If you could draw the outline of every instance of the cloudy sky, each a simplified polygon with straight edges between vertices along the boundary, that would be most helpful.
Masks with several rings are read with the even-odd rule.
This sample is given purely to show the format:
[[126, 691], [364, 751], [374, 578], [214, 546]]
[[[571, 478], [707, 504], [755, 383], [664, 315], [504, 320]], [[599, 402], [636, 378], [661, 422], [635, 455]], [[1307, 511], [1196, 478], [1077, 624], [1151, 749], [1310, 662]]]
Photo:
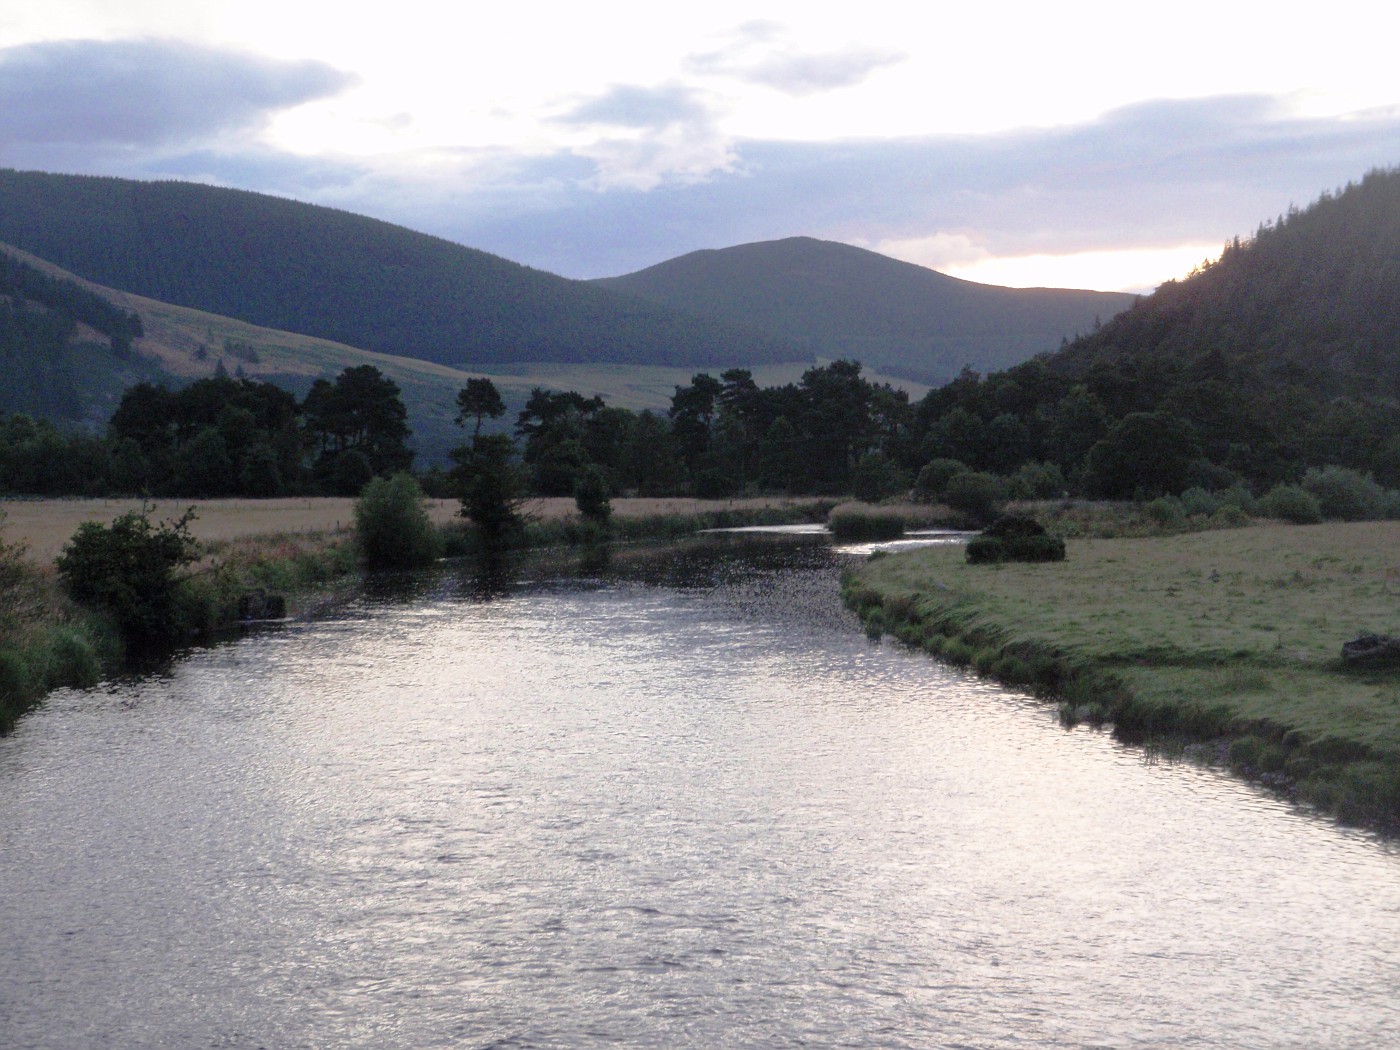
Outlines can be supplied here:
[[841, 240], [986, 283], [1139, 290], [1187, 272], [1231, 237], [1376, 167], [1400, 164], [1400, 87], [1392, 55], [1400, 14], [1343, 0], [1295, 18], [1280, 8], [1234, 2], [963, 4], [868, 1], [848, 5], [718, 0], [688, 6], [599, 0], [592, 4], [323, 0], [0, 0], [0, 166], [145, 178], [180, 178], [272, 193], [377, 216], [575, 278], [620, 274], [693, 250], [795, 235]]

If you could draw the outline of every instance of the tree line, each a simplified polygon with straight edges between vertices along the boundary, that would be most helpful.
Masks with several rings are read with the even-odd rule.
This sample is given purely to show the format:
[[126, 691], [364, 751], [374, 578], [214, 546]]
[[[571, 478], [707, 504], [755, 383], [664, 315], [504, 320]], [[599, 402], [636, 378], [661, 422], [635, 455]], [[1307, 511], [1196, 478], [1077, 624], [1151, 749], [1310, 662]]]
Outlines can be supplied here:
[[19, 413], [0, 418], [0, 493], [42, 495], [150, 495], [192, 497], [311, 495], [356, 495], [370, 478], [409, 469], [412, 462], [405, 408], [397, 385], [371, 365], [345, 369], [335, 380], [317, 379], [303, 400], [272, 384], [224, 376], [202, 379], [176, 390], [144, 382], [127, 390], [102, 436], [66, 433], [50, 423]]
[[[848, 495], [874, 500], [910, 493], [928, 500], [942, 498], [956, 477], [1006, 498], [1090, 497], [1128, 499], [1243, 488], [1258, 492], [1300, 480], [1310, 468], [1342, 467], [1392, 488], [1400, 485], [1400, 411], [1393, 403], [1333, 398], [1319, 405], [1292, 390], [1241, 398], [1249, 379], [1222, 355], [1209, 355], [1190, 366], [1166, 369], [1130, 359], [1069, 374], [1042, 358], [985, 378], [969, 371], [914, 403], [905, 391], [864, 378], [859, 362], [838, 361], [808, 369], [796, 383], [760, 388], [747, 369], [695, 374], [660, 411], [623, 409], [577, 392], [534, 389], [512, 423], [499, 392], [487, 378], [470, 379], [455, 402], [465, 438], [450, 467], [435, 466], [420, 475], [425, 491], [447, 499], [487, 483], [520, 495], [573, 496], [581, 489], [612, 495], [725, 497], [764, 493]], [[71, 435], [21, 414], [0, 418], [0, 492], [46, 495], [142, 494], [189, 497], [357, 494], [370, 479], [408, 471], [414, 458], [398, 385], [367, 364], [316, 382], [302, 400], [271, 384], [219, 375], [174, 391], [145, 383], [129, 388], [101, 437]]]

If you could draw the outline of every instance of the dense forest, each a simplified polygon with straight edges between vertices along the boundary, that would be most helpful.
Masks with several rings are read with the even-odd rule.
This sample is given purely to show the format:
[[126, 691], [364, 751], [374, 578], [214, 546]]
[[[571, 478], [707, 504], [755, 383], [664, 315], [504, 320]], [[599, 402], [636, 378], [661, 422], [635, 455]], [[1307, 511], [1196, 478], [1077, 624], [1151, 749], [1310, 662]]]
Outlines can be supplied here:
[[[1189, 482], [1218, 486], [1239, 481], [1258, 488], [1298, 477], [1307, 467], [1329, 462], [1373, 474], [1386, 485], [1400, 485], [1400, 171], [1387, 169], [1262, 225], [1251, 239], [1232, 241], [1218, 261], [1163, 287], [1096, 331], [1020, 366], [984, 378], [968, 376], [932, 394], [919, 408], [925, 450], [993, 469], [1026, 459], [1056, 462], [1085, 491], [1106, 495], [1172, 491]], [[1110, 443], [1096, 458], [1089, 453], [1100, 440]]]
[[66, 432], [22, 413], [0, 416], [0, 493], [33, 495], [171, 495], [186, 497], [313, 495], [354, 495], [372, 478], [409, 469], [412, 460], [406, 414], [397, 386], [370, 365], [346, 369], [333, 381], [318, 379], [303, 400], [272, 384], [222, 376], [197, 381], [177, 391], [142, 382], [126, 391], [103, 436]]
[[874, 370], [931, 385], [947, 383], [967, 365], [982, 371], [1008, 367], [1055, 347], [1065, 335], [1090, 331], [1133, 303], [1130, 294], [1062, 289], [1013, 289], [969, 282], [853, 246], [803, 236], [689, 253], [632, 274], [593, 282], [702, 317], [748, 325], [806, 346], [817, 359], [858, 359]]
[[810, 356], [789, 343], [740, 326], [701, 319], [645, 301], [529, 268], [494, 255], [343, 211], [247, 192], [179, 182], [150, 182], [0, 169], [0, 239], [109, 287], [282, 330], [308, 334], [366, 349], [457, 366], [520, 361], [597, 362], [694, 366], [805, 360]]
[[[81, 416], [85, 400], [82, 392], [92, 377], [83, 374], [91, 370], [94, 356], [105, 356], [107, 369], [118, 367], [110, 358], [126, 361], [130, 356], [133, 340], [143, 335], [140, 316], [119, 308], [75, 282], [53, 277], [9, 254], [0, 251], [0, 367], [4, 372], [4, 382], [0, 389], [0, 411], [21, 412], [47, 418], [75, 420]], [[105, 348], [95, 341], [105, 337]]]

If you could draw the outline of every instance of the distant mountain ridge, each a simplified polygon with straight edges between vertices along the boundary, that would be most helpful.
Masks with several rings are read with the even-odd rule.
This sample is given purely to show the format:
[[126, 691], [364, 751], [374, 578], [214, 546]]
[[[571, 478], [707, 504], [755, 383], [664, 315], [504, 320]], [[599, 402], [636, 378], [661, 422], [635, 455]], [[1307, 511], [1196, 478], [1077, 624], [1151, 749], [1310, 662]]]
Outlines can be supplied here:
[[850, 358], [929, 382], [952, 379], [965, 365], [981, 372], [1010, 367], [1093, 328], [1133, 304], [1133, 294], [1059, 289], [1017, 289], [973, 283], [848, 245], [803, 236], [690, 253], [627, 275], [597, 280], [592, 283], [700, 317], [751, 327], [825, 358]]
[[460, 368], [514, 362], [556, 362], [710, 366], [802, 360], [804, 352], [784, 341], [741, 326], [694, 318], [651, 303], [524, 266], [482, 251], [347, 212], [250, 192], [182, 182], [151, 182], [0, 169], [0, 239], [103, 286], [264, 326]]

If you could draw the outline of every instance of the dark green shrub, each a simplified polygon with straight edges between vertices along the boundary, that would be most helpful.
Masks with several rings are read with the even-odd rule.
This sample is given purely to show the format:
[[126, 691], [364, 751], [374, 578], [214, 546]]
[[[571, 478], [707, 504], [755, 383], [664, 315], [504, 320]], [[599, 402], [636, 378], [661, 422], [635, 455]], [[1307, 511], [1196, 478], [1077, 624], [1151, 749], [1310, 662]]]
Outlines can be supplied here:
[[1216, 528], [1235, 528], [1247, 526], [1250, 521], [1248, 514], [1244, 510], [1233, 504], [1223, 503], [1210, 518], [1211, 525]]
[[894, 539], [903, 535], [905, 527], [903, 519], [894, 514], [865, 511], [855, 508], [839, 508], [831, 513], [828, 519], [827, 526], [835, 538], [842, 540], [865, 540]]
[[1005, 542], [998, 538], [984, 535], [979, 535], [968, 541], [966, 548], [966, 559], [971, 564], [983, 564], [998, 563], [1005, 560]]
[[1203, 515], [1208, 516], [1214, 513], [1220, 506], [1220, 501], [1217, 497], [1198, 486], [1194, 486], [1181, 493], [1180, 501], [1184, 511], [1189, 516]]
[[1314, 524], [1322, 521], [1322, 507], [1317, 497], [1299, 485], [1279, 484], [1259, 499], [1255, 508], [1262, 516], [1284, 520], [1297, 524]]
[[1165, 530], [1176, 530], [1184, 527], [1186, 522], [1186, 514], [1180, 499], [1173, 496], [1163, 496], [1155, 499], [1148, 503], [1145, 509], [1148, 517], [1159, 527]]
[[1033, 461], [1029, 461], [1020, 466], [1010, 481], [1017, 498], [1030, 499], [1051, 499], [1063, 496], [1067, 487], [1066, 480], [1062, 471], [1058, 464]]
[[880, 452], [870, 452], [860, 458], [854, 466], [851, 477], [852, 493], [857, 499], [868, 502], [876, 502], [908, 492], [910, 486], [909, 475], [887, 456]]
[[919, 471], [913, 490], [913, 499], [923, 502], [933, 502], [941, 498], [950, 479], [958, 474], [970, 472], [970, 467], [957, 459], [939, 458], [930, 461]]
[[1324, 517], [1330, 519], [1353, 520], [1370, 520], [1385, 517], [1389, 501], [1385, 490], [1369, 475], [1339, 465], [1308, 469], [1302, 480], [1302, 487], [1317, 499]]
[[610, 487], [606, 477], [598, 467], [589, 465], [581, 471], [574, 489], [574, 494], [576, 509], [582, 518], [598, 526], [606, 526], [611, 514]]
[[92, 522], [82, 524], [55, 563], [61, 580], [73, 600], [104, 609], [113, 617], [127, 646], [139, 651], [170, 645], [186, 632], [187, 625], [180, 620], [178, 597], [182, 582], [178, 572], [197, 558], [197, 546], [187, 529], [194, 516], [192, 508], [177, 520], [154, 524], [150, 519], [150, 507], [118, 517], [108, 527]]
[[1004, 562], [1044, 562], [1065, 560], [1065, 545], [1062, 539], [1048, 535], [1043, 527], [1032, 518], [1019, 515], [1005, 515], [994, 522], [968, 543], [966, 557], [970, 564], [986, 564]]
[[80, 633], [70, 628], [63, 627], [54, 629], [48, 641], [48, 662], [45, 674], [46, 683], [50, 686], [64, 686], [87, 687], [95, 684], [102, 678], [102, 663], [89, 640]]
[[422, 492], [415, 478], [406, 472], [372, 479], [364, 488], [354, 507], [357, 546], [363, 563], [371, 569], [407, 569], [431, 564], [439, 554], [440, 543], [425, 506]]
[[1007, 543], [1007, 560], [1022, 562], [1051, 562], [1064, 561], [1066, 554], [1065, 542], [1060, 538], [1048, 535], [1024, 537]]
[[1002, 478], [984, 472], [968, 472], [956, 475], [949, 480], [943, 494], [943, 501], [951, 508], [966, 514], [977, 520], [987, 520], [994, 516], [999, 505], [1006, 497], [1006, 483]]
[[462, 514], [476, 526], [481, 543], [486, 547], [496, 549], [508, 546], [523, 534], [525, 524], [521, 511], [525, 496], [524, 473], [515, 458], [514, 445], [508, 435], [477, 435], [470, 446], [454, 450], [455, 474], [462, 504]]

